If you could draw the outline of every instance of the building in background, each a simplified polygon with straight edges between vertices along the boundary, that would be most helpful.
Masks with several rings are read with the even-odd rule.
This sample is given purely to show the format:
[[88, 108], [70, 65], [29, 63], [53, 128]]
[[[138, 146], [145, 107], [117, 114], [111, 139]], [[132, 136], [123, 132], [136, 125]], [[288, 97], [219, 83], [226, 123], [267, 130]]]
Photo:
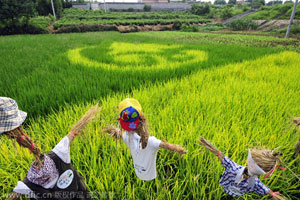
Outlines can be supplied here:
[[142, 3], [168, 3], [168, 0], [143, 0]]

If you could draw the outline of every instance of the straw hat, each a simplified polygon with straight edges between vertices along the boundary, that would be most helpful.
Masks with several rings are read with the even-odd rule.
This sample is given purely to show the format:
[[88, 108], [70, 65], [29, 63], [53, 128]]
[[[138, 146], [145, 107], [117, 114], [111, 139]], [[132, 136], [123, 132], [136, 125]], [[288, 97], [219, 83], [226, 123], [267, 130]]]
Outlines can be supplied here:
[[10, 98], [6, 97], [0, 97], [0, 134], [10, 131], [18, 127], [25, 121], [27, 114], [27, 113], [22, 111], [18, 109], [18, 106], [16, 101]]

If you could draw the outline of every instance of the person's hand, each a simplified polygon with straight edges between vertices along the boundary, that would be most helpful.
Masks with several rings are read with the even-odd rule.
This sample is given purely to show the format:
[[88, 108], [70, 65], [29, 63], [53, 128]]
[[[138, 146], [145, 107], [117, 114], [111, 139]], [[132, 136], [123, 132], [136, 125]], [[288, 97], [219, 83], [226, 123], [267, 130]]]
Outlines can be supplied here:
[[169, 144], [168, 147], [171, 151], [178, 153], [180, 155], [186, 154], [187, 152], [184, 148], [179, 145], [175, 144]]
[[14, 193], [11, 193], [9, 197], [5, 199], [8, 200], [16, 200], [20, 199], [20, 197], [21, 195], [17, 193], [13, 192]]
[[122, 131], [118, 128], [111, 126], [109, 126], [105, 128], [104, 127], [103, 132], [106, 133], [111, 136], [115, 139], [118, 140], [122, 138]]
[[271, 189], [269, 193], [269, 195], [273, 198], [271, 199], [278, 200], [286, 200], [286, 198], [278, 192], [273, 192]]

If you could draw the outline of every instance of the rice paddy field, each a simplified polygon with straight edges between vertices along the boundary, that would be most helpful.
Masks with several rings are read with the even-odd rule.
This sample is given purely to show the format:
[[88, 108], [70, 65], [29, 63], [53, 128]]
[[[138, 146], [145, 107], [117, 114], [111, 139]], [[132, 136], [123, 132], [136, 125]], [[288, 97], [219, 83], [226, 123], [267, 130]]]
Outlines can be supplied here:
[[[295, 39], [286, 40], [271, 37], [171, 32], [154, 32], [122, 34], [115, 32], [46, 35], [21, 35], [0, 37], [0, 96], [7, 96], [16, 100], [20, 108], [29, 114], [24, 126], [27, 134], [34, 139], [43, 152], [47, 153], [66, 135], [72, 126], [87, 110], [90, 106], [98, 102], [102, 107], [102, 112], [83, 134], [75, 139], [71, 148], [71, 158], [75, 167], [83, 176], [90, 191], [98, 193], [98, 199], [233, 199], [225, 193], [219, 183], [223, 169], [216, 157], [199, 146], [197, 141], [200, 135], [207, 138], [228, 156], [241, 165], [246, 165], [248, 148], [256, 146], [264, 146], [270, 149], [279, 148], [284, 165], [300, 177], [300, 160], [295, 155], [295, 146], [300, 134], [291, 122], [291, 117], [300, 115], [300, 41]], [[117, 142], [100, 131], [109, 124], [117, 125], [118, 114], [116, 107], [121, 100], [128, 97], [139, 99], [150, 125], [151, 135], [185, 147], [189, 152], [182, 157], [166, 150], [159, 150], [157, 160], [157, 179], [147, 182], [139, 180], [135, 174], [129, 150], [121, 141]], [[18, 180], [23, 180], [33, 159], [28, 150], [20, 147], [5, 137], [0, 137], [0, 198], [11, 192]], [[300, 182], [289, 170], [285, 171], [277, 169], [273, 175], [262, 182], [275, 191], [279, 191], [289, 199], [300, 199]], [[260, 199], [272, 199], [267, 196], [263, 197], [251, 193], [235, 199], [241, 200]], [[198, 180], [193, 179], [199, 174]]]

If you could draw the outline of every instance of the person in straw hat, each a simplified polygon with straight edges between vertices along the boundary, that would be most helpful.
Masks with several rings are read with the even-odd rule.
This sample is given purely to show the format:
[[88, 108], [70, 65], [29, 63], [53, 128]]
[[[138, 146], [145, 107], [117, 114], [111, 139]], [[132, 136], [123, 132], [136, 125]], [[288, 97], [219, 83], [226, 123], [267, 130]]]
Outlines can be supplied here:
[[219, 150], [206, 140], [202, 137], [200, 137], [200, 143], [207, 149], [216, 155], [220, 161], [225, 170], [221, 177], [220, 184], [224, 188], [224, 192], [234, 197], [238, 197], [250, 192], [256, 193], [260, 195], [267, 195], [267, 194], [276, 200], [285, 200], [286, 198], [277, 192], [274, 192], [262, 183], [257, 176], [266, 174], [264, 178], [271, 176], [275, 169], [280, 168], [286, 170], [278, 165], [282, 163], [280, 157], [280, 152], [266, 149], [262, 148], [258, 149], [254, 149], [248, 150], [248, 155], [247, 166], [241, 166], [237, 164], [229, 158], [223, 155]]
[[76, 135], [78, 135], [81, 131], [98, 112], [100, 112], [100, 108], [97, 105], [89, 109], [85, 115], [75, 124], [69, 133], [54, 147], [50, 153], [46, 154], [41, 154], [39, 149], [29, 137], [24, 132], [22, 125], [26, 118], [26, 113], [18, 109], [18, 105], [13, 99], [5, 97], [0, 97], [0, 134], [16, 140], [20, 146], [27, 148], [33, 153], [35, 160], [31, 165], [27, 174], [23, 181], [18, 181], [17, 186], [13, 189], [13, 193], [6, 199], [12, 200], [13, 199], [19, 199], [21, 195], [26, 195], [31, 199], [49, 199], [53, 200], [86, 199], [90, 199], [90, 195], [81, 175], [76, 171], [71, 163], [70, 156], [70, 145]]
[[157, 151], [161, 148], [167, 149], [177, 153], [181, 155], [186, 153], [185, 149], [178, 145], [170, 144], [165, 141], [162, 141], [153, 136], [149, 136], [147, 121], [141, 107], [140, 103], [135, 99], [131, 98], [127, 98], [121, 102], [118, 107], [120, 116], [119, 121], [122, 128], [124, 132], [118, 128], [111, 126], [106, 127], [103, 132], [107, 133], [112, 136], [116, 139], [123, 139], [123, 142], [127, 145], [130, 150], [136, 174], [139, 179], [147, 181], [152, 180], [156, 178], [156, 159]]

